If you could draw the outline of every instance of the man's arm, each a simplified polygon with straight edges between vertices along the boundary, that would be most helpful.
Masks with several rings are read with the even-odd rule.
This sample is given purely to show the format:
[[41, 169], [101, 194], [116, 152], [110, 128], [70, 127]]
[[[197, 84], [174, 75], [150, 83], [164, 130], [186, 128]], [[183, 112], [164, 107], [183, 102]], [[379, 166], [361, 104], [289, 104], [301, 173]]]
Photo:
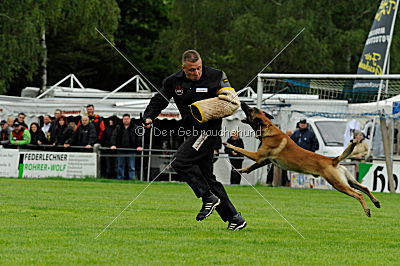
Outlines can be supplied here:
[[169, 101], [172, 97], [172, 93], [171, 82], [167, 79], [166, 78], [163, 82], [163, 86], [159, 92], [152, 97], [149, 104], [145, 110], [143, 116], [144, 119], [149, 119], [154, 120], [161, 112], [164, 109], [168, 106], [169, 102]]
[[31, 136], [29, 131], [26, 129], [25, 128], [23, 136], [23, 140], [20, 140], [16, 141], [16, 144], [19, 145], [24, 145], [29, 144], [31, 140]]
[[312, 142], [312, 151], [314, 152], [319, 149], [319, 144], [315, 134], [313, 133], [311, 134], [313, 135]]

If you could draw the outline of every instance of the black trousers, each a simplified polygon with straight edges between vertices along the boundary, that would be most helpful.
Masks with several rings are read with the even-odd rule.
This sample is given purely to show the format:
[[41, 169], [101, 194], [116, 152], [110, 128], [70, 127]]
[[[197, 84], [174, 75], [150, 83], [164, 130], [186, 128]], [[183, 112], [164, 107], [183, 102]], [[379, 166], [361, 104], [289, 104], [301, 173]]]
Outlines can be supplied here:
[[220, 140], [220, 137], [208, 136], [197, 150], [193, 146], [200, 136], [193, 136], [187, 138], [183, 144], [178, 149], [171, 164], [175, 171], [180, 175], [183, 180], [185, 180], [192, 189], [198, 198], [202, 197], [209, 189], [214, 194], [221, 199], [221, 204], [216, 209], [223, 221], [229, 221], [237, 212], [230, 200], [222, 184], [216, 180], [216, 178], [213, 172], [213, 157], [214, 149]]
[[235, 169], [239, 170], [240, 169], [242, 168], [243, 160], [244, 159], [238, 159], [230, 158], [230, 162], [232, 166], [231, 172], [231, 176], [230, 181], [231, 179], [231, 184], [240, 184], [241, 180], [241, 174], [236, 171]]

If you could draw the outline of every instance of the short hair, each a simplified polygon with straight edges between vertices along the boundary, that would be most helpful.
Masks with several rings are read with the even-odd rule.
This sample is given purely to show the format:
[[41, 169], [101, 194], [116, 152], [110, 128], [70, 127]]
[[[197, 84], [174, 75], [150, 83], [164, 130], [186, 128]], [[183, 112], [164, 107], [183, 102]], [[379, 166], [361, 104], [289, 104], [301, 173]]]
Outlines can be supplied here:
[[54, 113], [55, 112], [58, 112], [56, 111], [60, 112], [61, 115], [62, 111], [61, 109], [55, 109]]
[[94, 109], [94, 105], [92, 104], [88, 104], [86, 107], [86, 108], [93, 107]]
[[363, 131], [358, 130], [354, 130], [353, 133], [353, 137], [355, 137], [361, 134], [364, 136], [365, 135], [361, 132]]
[[184, 64], [184, 62], [193, 62], [191, 63], [197, 62], [200, 58], [201, 60], [200, 54], [195, 50], [188, 50], [184, 52], [182, 56], [182, 64]]
[[122, 118], [123, 117], [129, 117], [130, 119], [130, 114], [127, 113], [123, 114]]
[[25, 116], [23, 117], [27, 116], [22, 112], [21, 111], [18, 115], [18, 116], [23, 115]]

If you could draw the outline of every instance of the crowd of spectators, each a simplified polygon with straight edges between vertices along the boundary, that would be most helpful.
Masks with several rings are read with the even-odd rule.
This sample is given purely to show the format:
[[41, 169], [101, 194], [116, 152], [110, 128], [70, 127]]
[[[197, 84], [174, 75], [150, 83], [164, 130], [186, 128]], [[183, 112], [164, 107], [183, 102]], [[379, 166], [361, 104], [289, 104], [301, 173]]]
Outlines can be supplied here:
[[[0, 144], [8, 148], [45, 148], [52, 151], [52, 147], [67, 151], [72, 148], [83, 151], [86, 150], [91, 151], [94, 145], [98, 143], [103, 147], [115, 150], [122, 156], [102, 158], [105, 163], [105, 171], [104, 176], [112, 178], [116, 177], [120, 179], [135, 179], [135, 162], [132, 153], [142, 150], [140, 137], [136, 135], [134, 121], [131, 119], [129, 114], [124, 114], [122, 121], [115, 116], [105, 119], [95, 113], [95, 109], [93, 105], [88, 105], [86, 114], [79, 118], [73, 117], [68, 118], [62, 114], [61, 109], [56, 109], [53, 117], [46, 115], [42, 116], [39, 122], [33, 122], [28, 126], [25, 121], [26, 114], [20, 112], [16, 118], [10, 117], [6, 120], [0, 121]], [[118, 150], [123, 147], [123, 151]], [[113, 170], [117, 167], [118, 171]]]

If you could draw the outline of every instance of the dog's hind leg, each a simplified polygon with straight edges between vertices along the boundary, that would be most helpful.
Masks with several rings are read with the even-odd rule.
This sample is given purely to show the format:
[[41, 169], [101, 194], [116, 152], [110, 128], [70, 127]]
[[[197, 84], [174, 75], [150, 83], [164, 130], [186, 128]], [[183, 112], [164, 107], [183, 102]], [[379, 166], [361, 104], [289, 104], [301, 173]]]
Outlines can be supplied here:
[[248, 167], [236, 170], [240, 173], [247, 173], [247, 174], [253, 171], [270, 163], [272, 162], [268, 159], [266, 159], [264, 160], [259, 163], [255, 163]]
[[362, 194], [356, 191], [352, 188], [346, 184], [346, 185], [338, 183], [334, 184], [331, 184], [335, 187], [334, 188], [343, 193], [355, 198], [356, 199], [360, 202], [364, 210], [366, 215], [369, 217], [371, 217], [370, 209], [368, 207]]
[[360, 191], [366, 194], [371, 200], [377, 208], [380, 208], [380, 203], [378, 199], [374, 197], [374, 196], [366, 186], [364, 186], [357, 181], [353, 176], [348, 169], [342, 166], [341, 166], [344, 172], [348, 182], [351, 187]]
[[351, 187], [356, 189], [359, 190], [367, 195], [371, 200], [377, 208], [380, 208], [380, 204], [379, 200], [375, 198], [368, 188], [360, 184], [359, 182], [355, 181], [356, 182], [348, 180], [349, 184]]

